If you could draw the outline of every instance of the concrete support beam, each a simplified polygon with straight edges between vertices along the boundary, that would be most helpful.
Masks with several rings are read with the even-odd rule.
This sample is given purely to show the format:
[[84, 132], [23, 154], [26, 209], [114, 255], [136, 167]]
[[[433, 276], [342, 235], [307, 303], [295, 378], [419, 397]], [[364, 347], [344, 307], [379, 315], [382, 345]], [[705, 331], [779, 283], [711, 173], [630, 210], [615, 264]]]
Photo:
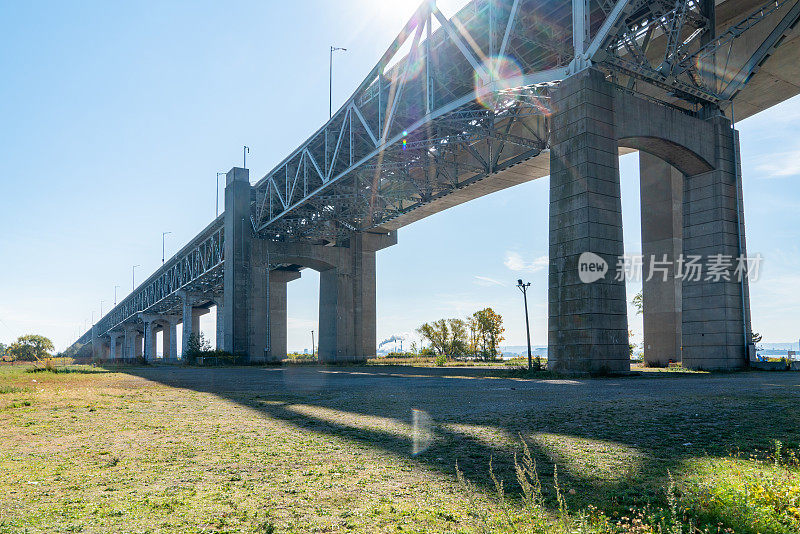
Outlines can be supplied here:
[[[259, 354], [251, 352], [253, 348], [249, 334], [253, 329], [250, 323], [256, 319], [250, 316], [252, 286], [254, 270], [251, 264], [252, 251], [252, 227], [249, 222], [251, 193], [248, 169], [234, 168], [227, 173], [225, 195], [224, 230], [225, 261], [224, 267], [223, 328], [223, 349], [233, 354], [242, 355], [254, 360], [259, 360]], [[266, 311], [264, 311], [264, 335], [266, 339]], [[262, 347], [260, 358], [264, 359]], [[266, 265], [263, 274], [266, 279]]]
[[144, 338], [143, 333], [137, 331], [135, 336], [134, 355], [134, 359], [138, 359], [143, 357], [143, 342]]
[[684, 277], [682, 292], [682, 316], [683, 366], [694, 369], [737, 369], [747, 365], [747, 342], [750, 334], [749, 295], [747, 284], [739, 282], [735, 273], [737, 257], [746, 255], [743, 208], [738, 155], [738, 135], [724, 116], [710, 119], [714, 133], [713, 140], [716, 157], [712, 171], [687, 177], [684, 188], [683, 208], [684, 214], [684, 232], [683, 247], [685, 256], [701, 256], [704, 265], [720, 254], [731, 261], [730, 267], [724, 270], [725, 276], [710, 279], [706, 270], [699, 280], [688, 276]]
[[135, 327], [131, 325], [124, 325], [124, 341], [123, 358], [124, 360], [133, 361], [136, 357], [136, 340], [138, 333]]
[[165, 362], [177, 362], [177, 324], [180, 319], [176, 316], [164, 316], [164, 328], [162, 336], [162, 348], [163, 358]]
[[287, 354], [287, 286], [288, 282], [299, 279], [301, 275], [299, 271], [272, 270], [268, 272], [269, 336], [269, 350], [267, 356], [267, 361], [276, 362], [283, 360]]
[[219, 296], [214, 298], [214, 302], [216, 307], [216, 350], [224, 350], [224, 296]]
[[397, 233], [358, 233], [350, 237], [334, 267], [320, 272], [319, 349], [319, 359], [323, 362], [342, 362], [365, 361], [376, 354], [376, 287], [375, 273], [376, 261], [375, 257], [376, 251], [397, 243]]
[[682, 300], [682, 282], [676, 275], [675, 266], [683, 251], [683, 197], [684, 177], [682, 173], [661, 159], [646, 152], [640, 152], [641, 231], [643, 262], [642, 270], [643, 289], [644, 360], [651, 366], [667, 366], [670, 361], [681, 362]]
[[[598, 70], [589, 68], [562, 81], [554, 96], [553, 104], [550, 194], [549, 337], [549, 364], [554, 370], [579, 373], [605, 371], [618, 372], [630, 370], [626, 297], [624, 281], [616, 281], [613, 271], [623, 253], [622, 223], [618, 161], [618, 140], [616, 132], [613, 88]], [[579, 277], [579, 258], [586, 252], [599, 256], [609, 268], [604, 278], [585, 284]]]
[[120, 332], [112, 331], [108, 333], [110, 338], [109, 353], [109, 360], [113, 362], [113, 361], [117, 360], [120, 356], [117, 350], [117, 346], [123, 334]]

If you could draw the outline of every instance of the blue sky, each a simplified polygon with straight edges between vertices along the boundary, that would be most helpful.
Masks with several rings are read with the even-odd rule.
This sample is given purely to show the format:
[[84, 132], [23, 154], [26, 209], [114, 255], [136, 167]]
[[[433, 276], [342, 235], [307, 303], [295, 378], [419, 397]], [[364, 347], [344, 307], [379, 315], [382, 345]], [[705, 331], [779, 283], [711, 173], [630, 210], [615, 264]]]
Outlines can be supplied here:
[[[0, 343], [34, 331], [51, 337], [59, 350], [67, 346], [101, 308], [109, 310], [117, 284], [119, 299], [131, 290], [131, 267], [136, 263], [139, 282], [161, 265], [161, 233], [168, 230], [167, 256], [176, 251], [215, 216], [215, 173], [241, 164], [241, 145], [251, 146], [248, 166], [255, 182], [326, 121], [328, 103], [328, 47], [332, 44], [350, 49], [335, 58], [334, 105], [342, 103], [384, 51], [419, 2], [359, 0], [284, 2], [16, 2], [1, 0], [0, 5], [0, 69], [5, 78], [0, 90], [0, 163]], [[521, 296], [513, 286], [519, 276], [534, 283], [530, 296], [533, 343], [546, 343], [546, 279], [548, 179], [541, 179], [456, 207], [400, 230], [398, 245], [378, 254], [378, 339], [413, 330], [423, 321], [464, 315], [490, 305], [505, 317], [507, 344], [525, 343]], [[753, 326], [768, 341], [797, 341], [800, 289], [798, 230], [800, 226], [800, 135], [800, 99], [796, 98], [739, 124], [741, 133], [748, 249], [765, 257], [760, 280], [752, 285]], [[316, 329], [318, 274], [305, 270], [302, 279], [289, 285], [289, 348], [310, 348], [310, 330]], [[627, 253], [640, 252], [637, 155], [620, 158]], [[439, 1], [444, 14], [451, 15], [463, 1]], [[213, 314], [204, 317], [201, 326], [213, 338]], [[631, 315], [631, 326], [640, 339], [641, 319]]]

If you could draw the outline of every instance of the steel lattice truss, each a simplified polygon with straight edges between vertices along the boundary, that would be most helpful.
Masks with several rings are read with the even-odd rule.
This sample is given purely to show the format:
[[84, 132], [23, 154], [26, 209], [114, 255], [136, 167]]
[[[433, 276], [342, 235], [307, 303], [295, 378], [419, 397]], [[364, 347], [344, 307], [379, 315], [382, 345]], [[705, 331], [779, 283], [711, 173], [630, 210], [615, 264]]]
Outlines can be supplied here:
[[[371, 72], [332, 119], [255, 185], [250, 219], [255, 233], [263, 239], [336, 243], [352, 232], [392, 226], [395, 219], [548, 150], [551, 91], [565, 76], [592, 65], [606, 70], [612, 81], [690, 112], [727, 106], [800, 19], [800, 0], [774, 0], [760, 5], [756, 0], [746, 14], [725, 27], [715, 24], [715, 0], [474, 0], [448, 21], [432, 0], [425, 0]], [[222, 290], [223, 224], [221, 216], [96, 324], [99, 336], [144, 312], [176, 313], [180, 305], [178, 289], [217, 294]], [[90, 340], [89, 332], [78, 343]]]
[[180, 300], [177, 294], [178, 289], [196, 292], [217, 292], [222, 285], [224, 253], [224, 230], [220, 219], [207, 228], [188, 245], [107, 314], [96, 324], [100, 332], [105, 333], [142, 311], [154, 313], [178, 312], [180, 305]]
[[[375, 228], [428, 202], [534, 156], [547, 149], [550, 84], [564, 77], [571, 58], [569, 2], [514, 1], [474, 1], [448, 21], [432, 1], [424, 3], [366, 79], [333, 119], [256, 185], [253, 227], [262, 237], [279, 240], [312, 239], [333, 242], [353, 231]], [[409, 53], [395, 62], [396, 53], [405, 47]]]
[[[671, 96], [690, 103], [721, 105], [730, 100], [740, 91], [800, 18], [800, 3], [796, 0], [773, 0], [759, 5], [747, 16], [729, 27], [718, 36], [714, 18], [715, 0], [621, 0], [617, 2], [601, 2], [602, 11], [606, 14], [605, 20], [587, 49], [587, 55], [594, 63], [608, 67], [614, 74], [630, 77], [629, 87], [633, 86], [635, 80], [640, 80], [665, 91]], [[761, 45], [754, 50], [746, 40], [736, 40], [746, 32], [760, 37]]]

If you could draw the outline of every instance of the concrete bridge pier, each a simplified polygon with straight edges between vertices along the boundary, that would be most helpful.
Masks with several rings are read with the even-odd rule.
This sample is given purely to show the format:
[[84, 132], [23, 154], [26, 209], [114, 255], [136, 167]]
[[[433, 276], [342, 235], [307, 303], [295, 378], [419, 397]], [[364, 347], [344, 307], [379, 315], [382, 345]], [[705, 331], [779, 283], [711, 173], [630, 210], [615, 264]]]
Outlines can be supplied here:
[[223, 350], [224, 336], [224, 295], [215, 295], [213, 298], [213, 302], [216, 307], [216, 350]]
[[[738, 132], [732, 129], [730, 121], [721, 115], [708, 120], [711, 132], [706, 141], [713, 152], [713, 169], [707, 172], [688, 176], [684, 182], [683, 215], [684, 221], [683, 251], [686, 257], [699, 256], [705, 260], [706, 267], [702, 277], [684, 276], [682, 290], [682, 321], [683, 365], [695, 369], [733, 369], [745, 367], [749, 358], [751, 334], [748, 279], [745, 275], [740, 281], [737, 271], [737, 258], [746, 256], [743, 200], [742, 195]], [[715, 274], [709, 269], [716, 258], [726, 265]]]
[[301, 275], [299, 271], [277, 269], [268, 271], [269, 337], [269, 343], [267, 361], [280, 361], [286, 357], [287, 353], [287, 286], [288, 282], [299, 279]]
[[644, 359], [649, 365], [659, 367], [667, 366], [670, 361], [680, 362], [682, 343], [682, 283], [676, 272], [675, 266], [683, 251], [683, 199], [684, 175], [665, 161], [642, 150], [639, 154], [640, 167], [641, 220], [643, 296]]
[[[582, 373], [603, 371], [618, 372], [630, 370], [626, 294], [624, 281], [616, 280], [613, 271], [623, 253], [623, 243], [618, 155], [618, 137], [615, 118], [613, 88], [599, 71], [588, 69], [563, 80], [553, 98], [551, 165], [550, 180], [549, 311], [548, 362], [553, 370]], [[581, 280], [579, 269], [584, 268], [587, 276], [603, 266], [607, 269], [605, 276], [596, 280]], [[578, 265], [584, 252], [593, 256], [583, 256], [593, 267]]]
[[334, 268], [320, 271], [319, 328], [319, 361], [324, 362], [342, 362], [365, 361], [376, 354], [376, 252], [397, 243], [397, 233], [363, 233], [352, 234], [345, 247], [340, 247], [341, 253]]
[[[628, 371], [629, 363], [623, 247], [618, 157], [620, 146], [642, 152], [642, 225], [643, 253], [649, 257], [642, 274], [649, 276], [650, 254], [658, 261], [677, 261], [682, 251], [686, 264], [675, 263], [668, 269], [666, 281], [652, 279], [644, 284], [646, 358], [656, 364], [680, 358], [686, 367], [694, 369], [734, 369], [746, 366], [750, 331], [748, 281], [738, 281], [737, 259], [746, 255], [737, 134], [719, 110], [708, 109], [701, 116], [660, 104], [613, 86], [601, 72], [590, 67], [563, 80], [553, 96], [550, 202], [549, 359], [552, 368], [569, 372]], [[688, 261], [695, 257], [702, 272], [693, 274], [688, 271]]]
[[120, 343], [120, 339], [123, 335], [123, 333], [116, 331], [110, 331], [109, 334], [110, 339], [109, 350], [109, 360], [113, 362], [120, 358], [120, 353], [117, 348], [118, 343]]
[[163, 316], [162, 351], [164, 362], [177, 362], [177, 325], [179, 321], [179, 317], [174, 315], [166, 315], [168, 316]]

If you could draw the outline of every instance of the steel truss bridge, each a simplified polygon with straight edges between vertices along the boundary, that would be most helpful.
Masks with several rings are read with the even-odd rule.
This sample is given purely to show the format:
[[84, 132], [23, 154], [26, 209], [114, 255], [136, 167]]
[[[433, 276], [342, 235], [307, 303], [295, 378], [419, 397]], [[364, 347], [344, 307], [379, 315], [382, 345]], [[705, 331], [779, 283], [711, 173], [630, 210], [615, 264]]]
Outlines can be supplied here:
[[[548, 174], [550, 165], [541, 156], [550, 149], [551, 94], [563, 79], [590, 66], [602, 70], [620, 91], [629, 91], [697, 118], [718, 112], [743, 118], [800, 92], [796, 26], [800, 15], [799, 0], [616, 0], [474, 0], [448, 20], [433, 0], [423, 2], [372, 70], [330, 120], [253, 186], [249, 223], [257, 238], [274, 241], [335, 244], [355, 231], [394, 230], [437, 211], [499, 189]], [[99, 321], [94, 331], [100, 336], [144, 313], [177, 313], [180, 307], [179, 289], [212, 295], [222, 292], [224, 255], [223, 215], [219, 217]], [[91, 341], [91, 330], [76, 342], [77, 347]]]

